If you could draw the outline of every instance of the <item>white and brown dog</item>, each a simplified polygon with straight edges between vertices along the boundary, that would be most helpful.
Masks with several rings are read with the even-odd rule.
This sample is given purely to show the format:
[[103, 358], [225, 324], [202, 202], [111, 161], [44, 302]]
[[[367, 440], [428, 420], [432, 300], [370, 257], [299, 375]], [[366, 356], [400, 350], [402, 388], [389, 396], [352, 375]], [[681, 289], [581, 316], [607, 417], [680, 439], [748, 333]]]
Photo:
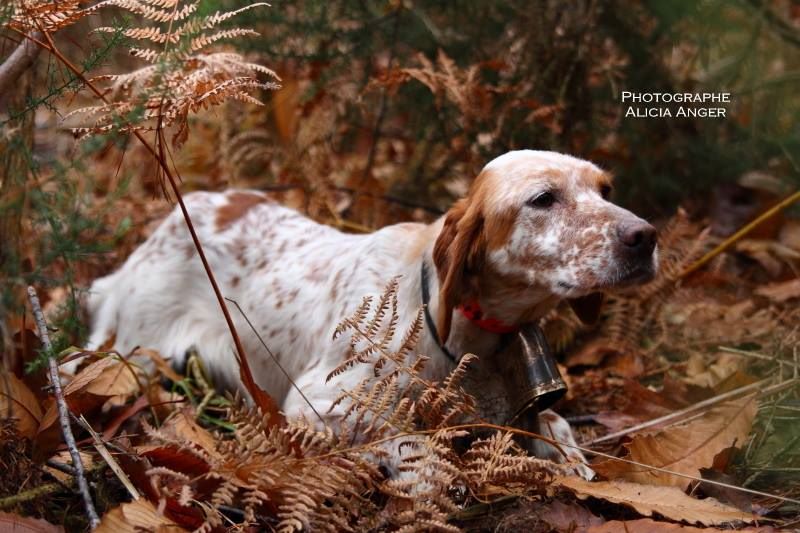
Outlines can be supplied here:
[[[426, 370], [433, 379], [444, 377], [455, 365], [453, 360], [468, 352], [480, 355], [494, 353], [505, 327], [536, 321], [562, 299], [577, 301], [596, 291], [652, 279], [656, 268], [656, 232], [648, 223], [606, 200], [611, 188], [610, 176], [591, 163], [559, 153], [526, 150], [507, 153], [491, 161], [474, 181], [467, 197], [458, 201], [443, 217], [431, 224], [406, 223], [389, 226], [368, 235], [345, 234], [274, 203], [260, 192], [191, 193], [184, 199], [224, 296], [238, 302], [282, 365], [319, 413], [325, 413], [342, 388], [353, 387], [364, 377], [358, 368], [326, 383], [326, 377], [348, 352], [348, 339], [331, 339], [337, 323], [356, 308], [364, 295], [380, 293], [390, 278], [400, 275], [399, 312], [407, 327], [422, 304], [422, 270], [428, 269], [429, 310], [438, 331], [425, 331], [417, 350], [431, 358]], [[115, 348], [123, 354], [138, 346], [153, 348], [179, 363], [195, 347], [219, 382], [231, 386], [240, 382], [232, 340], [179, 210], [174, 211], [117, 272], [96, 281], [90, 291], [91, 347], [97, 348], [115, 335]], [[287, 416], [311, 415], [309, 405], [269, 357], [249, 327], [238, 317], [237, 323], [256, 381], [277, 400]], [[550, 412], [547, 426], [557, 439], [573, 441], [567, 423]], [[462, 310], [467, 301], [480, 307], [483, 316]]]

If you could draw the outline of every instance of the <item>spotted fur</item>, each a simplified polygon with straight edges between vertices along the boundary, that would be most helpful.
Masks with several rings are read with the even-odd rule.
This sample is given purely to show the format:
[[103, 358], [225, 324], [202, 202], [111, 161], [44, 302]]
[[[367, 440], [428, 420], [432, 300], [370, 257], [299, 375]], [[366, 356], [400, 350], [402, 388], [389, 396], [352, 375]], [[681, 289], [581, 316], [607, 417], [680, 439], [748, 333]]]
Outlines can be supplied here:
[[[390, 278], [400, 275], [399, 310], [407, 325], [421, 304], [420, 261], [426, 261], [430, 272], [431, 315], [437, 317], [439, 333], [451, 354], [492, 354], [500, 336], [480, 329], [455, 309], [465, 300], [477, 300], [486, 313], [510, 324], [535, 321], [562, 298], [579, 298], [626, 281], [636, 281], [652, 275], [655, 263], [653, 249], [633, 257], [620, 242], [619, 232], [633, 227], [652, 228], [629, 212], [608, 202], [600, 195], [611, 177], [589, 162], [553, 152], [516, 151], [493, 159], [475, 180], [467, 197], [457, 202], [445, 216], [430, 225], [408, 223], [389, 226], [368, 235], [345, 234], [274, 203], [257, 191], [195, 192], [184, 198], [223, 295], [239, 303], [289, 375], [320, 414], [326, 412], [341, 388], [352, 387], [364, 377], [355, 370], [326, 383], [326, 375], [343, 360], [348, 340], [331, 338], [336, 324], [357, 306], [364, 295], [379, 293]], [[91, 347], [98, 347], [115, 335], [115, 348], [124, 354], [137, 346], [151, 347], [179, 363], [190, 349], [196, 347], [219, 382], [236, 387], [238, 379], [233, 343], [180, 213], [176, 209], [118, 271], [93, 283], [88, 304], [92, 320]], [[281, 404], [287, 416], [312, 415], [305, 399], [289, 383], [235, 309], [233, 313], [256, 380]], [[430, 356], [429, 378], [442, 378], [454, 365], [443, 353], [430, 331], [424, 332], [418, 351]], [[574, 442], [567, 423], [549, 411], [546, 425], [558, 440]], [[535, 207], [530, 202], [545, 191], [556, 196], [556, 202], [548, 208]]]

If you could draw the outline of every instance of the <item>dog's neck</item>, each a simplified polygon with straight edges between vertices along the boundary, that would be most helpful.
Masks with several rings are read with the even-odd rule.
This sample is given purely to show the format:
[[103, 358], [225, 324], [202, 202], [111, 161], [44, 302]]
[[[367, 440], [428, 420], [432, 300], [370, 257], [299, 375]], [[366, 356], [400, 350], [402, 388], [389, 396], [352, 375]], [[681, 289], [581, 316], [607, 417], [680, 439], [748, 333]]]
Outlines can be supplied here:
[[[503, 342], [505, 333], [494, 331], [459, 309], [454, 309], [450, 333], [446, 342], [442, 346], [435, 319], [438, 315], [440, 282], [430, 251], [428, 250], [420, 256], [415, 275], [418, 298], [421, 305], [424, 299], [423, 292], [427, 297], [426, 344], [420, 352], [432, 355], [432, 350], [440, 350], [452, 363], [466, 353], [472, 353], [481, 356], [489, 356], [496, 352]], [[520, 286], [498, 276], [488, 276], [481, 282], [481, 295], [473, 301], [481, 308], [485, 317], [493, 319], [504, 326], [504, 329], [538, 320], [555, 305], [559, 298], [526, 286]]]

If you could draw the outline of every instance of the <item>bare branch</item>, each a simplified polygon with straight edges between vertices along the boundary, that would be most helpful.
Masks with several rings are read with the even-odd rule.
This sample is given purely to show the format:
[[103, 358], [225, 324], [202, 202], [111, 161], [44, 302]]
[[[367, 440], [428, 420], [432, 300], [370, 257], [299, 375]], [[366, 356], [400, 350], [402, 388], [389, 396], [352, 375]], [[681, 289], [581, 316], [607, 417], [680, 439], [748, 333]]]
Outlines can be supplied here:
[[41, 49], [35, 42], [42, 39], [42, 34], [39, 32], [33, 32], [32, 39], [24, 38], [14, 51], [0, 66], [0, 99], [0, 112], [5, 112], [6, 102], [7, 98], [4, 96], [9, 94], [10, 89], [27, 69], [33, 65]]
[[[90, 522], [91, 529], [95, 529], [99, 525], [100, 521], [93, 503], [85, 476], [83, 465], [70, 424], [69, 411], [62, 390], [57, 364], [53, 355], [48, 353], [49, 377], [58, 409], [60, 423], [65, 442], [69, 450], [79, 490], [83, 498], [85, 510]], [[49, 352], [52, 348], [43, 312], [35, 289], [29, 285], [28, 294], [38, 331], [45, 348]]]

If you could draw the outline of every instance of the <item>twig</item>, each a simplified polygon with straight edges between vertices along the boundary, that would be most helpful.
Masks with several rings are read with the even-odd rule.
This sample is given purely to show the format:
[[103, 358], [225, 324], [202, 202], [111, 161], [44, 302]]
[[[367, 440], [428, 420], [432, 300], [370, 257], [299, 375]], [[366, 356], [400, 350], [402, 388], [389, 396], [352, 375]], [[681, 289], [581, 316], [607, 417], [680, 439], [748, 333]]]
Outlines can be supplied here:
[[[35, 61], [41, 49], [33, 40], [27, 39], [23, 39], [14, 51], [0, 66], [0, 111], [4, 111], [5, 106], [4, 97], [8, 95], [10, 89], [19, 78]], [[43, 35], [39, 32], [34, 32], [33, 36], [35, 40], [40, 40]]]
[[582, 443], [583, 446], [588, 446], [616, 439], [627, 435], [631, 433], [669, 422], [674, 422], [681, 419], [687, 415], [696, 411], [719, 404], [732, 398], [743, 395], [754, 390], [759, 390], [773, 378], [768, 378], [758, 382], [747, 385], [702, 401], [688, 407], [619, 431]]
[[800, 190], [798, 190], [771, 208], [767, 210], [733, 234], [688, 267], [680, 274], [680, 277], [685, 277], [702, 267], [715, 257], [729, 248], [751, 231], [771, 217], [799, 200], [800, 200]]
[[747, 488], [719, 481], [699, 477], [623, 458], [577, 445], [564, 442], [536, 433], [508, 426], [482, 422], [480, 423], [470, 423], [425, 430], [419, 430], [399, 433], [378, 439], [368, 443], [348, 448], [340, 449], [303, 460], [313, 460], [318, 461], [325, 458], [361, 451], [374, 446], [397, 439], [434, 434], [439, 432], [480, 429], [489, 429], [506, 432], [539, 440], [554, 445], [558, 445], [582, 451], [583, 453], [593, 455], [607, 459], [633, 465], [687, 479], [772, 499], [800, 505], [800, 500], [788, 497]]
[[71, 429], [69, 417], [69, 410], [64, 397], [60, 381], [58, 366], [52, 352], [52, 347], [43, 313], [36, 291], [32, 286], [28, 286], [28, 294], [40, 338], [48, 354], [49, 376], [59, 413], [59, 419], [64, 439], [70, 453], [78, 487], [84, 502], [85, 512], [89, 519], [91, 529], [95, 529], [99, 525], [100, 521], [93, 503], [85, 476], [83, 464]]
[[70, 465], [57, 461], [53, 459], [48, 459], [45, 464], [50, 467], [54, 469], [69, 475], [71, 476], [75, 476], [75, 469]]
[[718, 350], [734, 354], [773, 362], [777, 362], [781, 366], [787, 366], [790, 368], [797, 369], [797, 365], [793, 362], [755, 352], [748, 351], [726, 346], [718, 346]]
[[138, 500], [140, 496], [137, 490], [133, 485], [129, 478], [125, 473], [106, 447], [100, 436], [92, 427], [82, 414], [80, 417], [76, 417], [76, 421], [91, 435], [94, 441], [94, 447], [100, 455], [105, 461], [129, 493], [134, 500]]
[[19, 504], [34, 500], [45, 495], [57, 492], [64, 489], [64, 484], [53, 482], [39, 485], [29, 490], [21, 492], [17, 494], [0, 499], [0, 509], [6, 509], [11, 508]]

